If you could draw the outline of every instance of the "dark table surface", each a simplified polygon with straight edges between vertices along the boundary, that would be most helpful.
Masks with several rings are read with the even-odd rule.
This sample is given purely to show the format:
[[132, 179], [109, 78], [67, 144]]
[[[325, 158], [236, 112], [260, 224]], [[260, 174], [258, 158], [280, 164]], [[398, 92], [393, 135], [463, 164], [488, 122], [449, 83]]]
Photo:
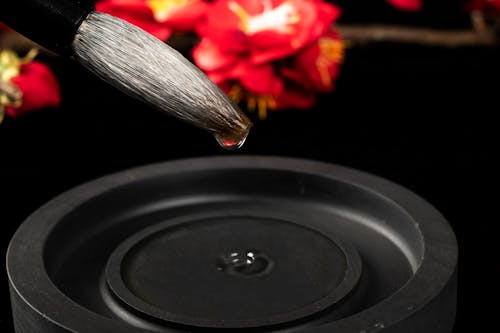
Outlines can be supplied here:
[[[208, 134], [148, 109], [102, 83], [70, 62], [50, 59], [61, 82], [64, 100], [60, 109], [41, 111], [17, 120], [8, 120], [0, 126], [0, 214], [2, 261], [10, 238], [22, 221], [38, 207], [60, 193], [81, 183], [109, 173], [149, 163], [195, 156], [253, 154], [289, 156], [314, 159], [344, 165], [377, 174], [405, 186], [425, 198], [444, 214], [456, 232], [460, 249], [458, 311], [455, 332], [472, 324], [475, 332], [486, 332], [491, 326], [499, 308], [489, 305], [494, 294], [498, 295], [499, 265], [496, 242], [496, 181], [498, 177], [493, 162], [498, 154], [498, 122], [494, 120], [499, 107], [498, 88], [500, 49], [448, 49], [381, 44], [374, 46], [349, 49], [336, 92], [321, 97], [318, 106], [314, 110], [271, 113], [266, 121], [257, 121], [246, 145], [238, 152], [223, 152]], [[3, 310], [0, 314], [0, 332], [12, 331], [6, 272], [4, 268], [0, 274], [0, 299]]]

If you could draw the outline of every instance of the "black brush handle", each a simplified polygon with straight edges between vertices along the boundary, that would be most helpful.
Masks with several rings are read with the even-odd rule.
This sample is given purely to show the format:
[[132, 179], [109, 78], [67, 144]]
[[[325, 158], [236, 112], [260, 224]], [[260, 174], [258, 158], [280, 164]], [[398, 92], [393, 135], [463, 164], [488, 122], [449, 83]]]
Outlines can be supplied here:
[[2, 0], [0, 7], [0, 20], [26, 37], [43, 46], [57, 53], [62, 54], [70, 55], [72, 51], [71, 45], [78, 28], [82, 22], [94, 8], [93, 1], [89, 0]]

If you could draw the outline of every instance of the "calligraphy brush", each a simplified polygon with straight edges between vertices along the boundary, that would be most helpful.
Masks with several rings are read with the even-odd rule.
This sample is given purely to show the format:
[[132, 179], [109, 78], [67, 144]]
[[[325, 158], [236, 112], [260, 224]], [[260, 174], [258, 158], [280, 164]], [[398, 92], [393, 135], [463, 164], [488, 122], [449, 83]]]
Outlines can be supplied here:
[[129, 95], [138, 99], [159, 110], [211, 132], [223, 147], [234, 148], [241, 146], [245, 139], [251, 126], [251, 122], [226, 95], [204, 74], [178, 52], [163, 42], [137, 27], [113, 16], [95, 11], [93, 3], [87, 0], [9, 0], [2, 2], [0, 9], [0, 20], [35, 42], [57, 53], [74, 59], [100, 78]]

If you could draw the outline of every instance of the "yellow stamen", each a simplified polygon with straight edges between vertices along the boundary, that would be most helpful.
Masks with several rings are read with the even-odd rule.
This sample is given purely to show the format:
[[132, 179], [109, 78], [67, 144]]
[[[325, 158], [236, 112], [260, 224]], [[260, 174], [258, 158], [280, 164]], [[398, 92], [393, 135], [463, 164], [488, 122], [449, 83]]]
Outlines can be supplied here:
[[268, 110], [275, 110], [277, 107], [276, 99], [272, 95], [268, 94], [257, 94], [246, 91], [240, 84], [236, 84], [231, 87], [228, 93], [228, 95], [234, 102], [239, 103], [242, 99], [246, 99], [247, 105], [247, 111], [251, 113], [255, 112], [257, 109], [257, 114], [260, 120], [265, 120], [267, 117]]
[[153, 11], [154, 17], [158, 22], [164, 22], [168, 19], [172, 12], [176, 10], [181, 7], [182, 7], [191, 2], [198, 1], [196, 0], [148, 0], [147, 3], [148, 7]]
[[28, 51], [28, 52], [22, 59], [21, 57], [21, 62], [24, 64], [30, 63], [31, 62], [38, 56], [39, 52], [40, 51], [36, 48], [33, 48]]
[[17, 86], [11, 83], [0, 81], [0, 106], [10, 106], [17, 107], [21, 106], [22, 100], [22, 93]]
[[329, 38], [319, 38], [319, 46], [321, 55], [327, 59], [332, 62], [339, 63], [343, 62], [344, 56], [344, 44], [342, 41]]
[[26, 57], [20, 58], [13, 50], [4, 50], [0, 51], [0, 79], [5, 82], [9, 82], [13, 78], [19, 76], [20, 72], [21, 65], [26, 64], [34, 60], [34, 59], [38, 54], [39, 51], [33, 47], [25, 56]]
[[267, 100], [268, 106], [268, 108], [271, 110], [276, 110], [277, 106], [277, 104], [276, 100], [273, 96], [269, 95], [268, 98], [268, 102]]
[[4, 50], [0, 51], [0, 123], [5, 116], [5, 108], [9, 106], [17, 108], [21, 106], [22, 102], [22, 93], [17, 86], [12, 83], [12, 79], [20, 75], [21, 66], [30, 62], [38, 55], [38, 49], [31, 49], [23, 58], [19, 57], [14, 51], [8, 50]]
[[257, 97], [258, 103], [258, 116], [260, 120], [263, 120], [267, 118], [267, 98], [265, 95], [261, 95]]
[[241, 101], [243, 94], [242, 88], [240, 85], [236, 84], [232, 86], [228, 94], [231, 99], [236, 103], [238, 103]]
[[14, 51], [8, 50], [4, 50], [0, 52], [0, 79], [5, 82], [9, 82], [13, 78], [18, 76], [20, 71], [21, 63], [20, 59]]
[[256, 108], [257, 104], [257, 100], [255, 96], [253, 94], [249, 94], [247, 98], [247, 108], [249, 112], [254, 112]]
[[318, 41], [320, 53], [316, 61], [316, 66], [321, 78], [322, 82], [325, 87], [331, 87], [331, 76], [329, 70], [330, 66], [336, 63], [342, 63], [344, 56], [344, 45], [342, 41], [329, 38], [322, 38]]
[[248, 13], [241, 5], [234, 1], [230, 1], [228, 4], [229, 9], [237, 16], [240, 20], [238, 27], [247, 34], [248, 28], [248, 21], [249, 21], [251, 17]]
[[330, 87], [332, 83], [331, 80], [330, 71], [329, 73], [328, 67], [329, 63], [324, 61], [324, 59], [319, 58], [317, 61], [316, 66], [317, 64], [317, 69], [320, 75], [322, 83], [325, 87]]

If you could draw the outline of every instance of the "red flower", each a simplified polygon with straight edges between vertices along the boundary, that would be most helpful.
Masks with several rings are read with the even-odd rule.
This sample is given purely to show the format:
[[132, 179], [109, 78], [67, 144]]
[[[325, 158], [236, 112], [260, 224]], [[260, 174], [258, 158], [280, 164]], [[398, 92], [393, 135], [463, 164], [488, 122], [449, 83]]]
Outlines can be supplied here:
[[[317, 92], [330, 92], [333, 88], [333, 82], [339, 74], [339, 67], [343, 57], [343, 45], [337, 33], [332, 31], [303, 48], [295, 55], [279, 60], [262, 64], [254, 64], [243, 58], [237, 60], [233, 63], [230, 58], [224, 56], [216, 45], [205, 38], [195, 50], [194, 57], [200, 60], [199, 66], [205, 69], [209, 77], [238, 102], [242, 100], [246, 100], [249, 111], [257, 109], [261, 118], [265, 118], [267, 110], [276, 110], [290, 108], [309, 108], [315, 104]], [[224, 62], [218, 63], [218, 58]], [[214, 70], [206, 70], [210, 68]]]
[[494, 13], [500, 13], [500, 0], [469, 0], [471, 1], [467, 4], [467, 8], [470, 10], [475, 10], [483, 12]]
[[205, 23], [200, 25], [198, 31], [201, 36], [209, 39], [220, 47], [223, 53], [249, 53], [249, 60], [254, 63], [262, 63], [292, 54], [302, 47], [324, 34], [330, 27], [331, 23], [340, 16], [340, 10], [336, 7], [321, 0], [217, 0], [213, 5]]
[[388, 3], [397, 8], [404, 11], [418, 11], [422, 9], [423, 5], [422, 0], [387, 0]]
[[328, 92], [333, 89], [333, 83], [339, 74], [339, 66], [343, 59], [343, 45], [337, 32], [331, 31], [299, 52], [293, 59], [293, 66], [289, 67], [282, 67], [281, 74], [289, 80], [309, 91]]
[[12, 83], [18, 87], [22, 93], [21, 105], [18, 107], [7, 107], [6, 112], [10, 117], [15, 117], [34, 110], [52, 107], [58, 107], [61, 102], [60, 89], [56, 78], [48, 66], [39, 62], [34, 61], [30, 63], [22, 65], [20, 75], [12, 79]]
[[337, 75], [341, 56], [333, 56], [333, 43], [337, 55], [342, 53], [342, 43], [338, 35], [330, 31], [332, 23], [341, 13], [334, 5], [318, 0], [219, 0], [214, 3], [206, 22], [199, 26], [198, 32], [203, 38], [193, 51], [194, 62], [216, 83], [236, 101], [246, 100], [249, 110], [258, 109], [260, 118], [265, 117], [266, 109], [307, 108], [314, 104], [317, 92], [332, 90], [332, 81]]
[[281, 75], [284, 79], [285, 84], [285, 88], [280, 94], [276, 96], [276, 109], [293, 108], [309, 108], [315, 104], [317, 95], [316, 92], [328, 92], [332, 91], [334, 87], [333, 83], [339, 74], [340, 65], [343, 60], [344, 51], [342, 42], [337, 32], [330, 31], [315, 42], [309, 45], [303, 49], [295, 56], [291, 60], [292, 65], [287, 67], [284, 63], [279, 69]]
[[162, 40], [167, 40], [173, 31], [189, 31], [194, 30], [195, 26], [200, 23], [206, 13], [207, 3], [201, 0], [102, 0], [97, 2], [96, 7], [98, 11], [110, 14], [123, 19], [141, 28]]
[[2, 51], [0, 54], [0, 78], [3, 89], [0, 89], [0, 119], [4, 113], [12, 117], [16, 117], [28, 112], [40, 109], [59, 106], [61, 101], [59, 85], [54, 75], [48, 66], [36, 61], [29, 62], [18, 58], [12, 51]]

